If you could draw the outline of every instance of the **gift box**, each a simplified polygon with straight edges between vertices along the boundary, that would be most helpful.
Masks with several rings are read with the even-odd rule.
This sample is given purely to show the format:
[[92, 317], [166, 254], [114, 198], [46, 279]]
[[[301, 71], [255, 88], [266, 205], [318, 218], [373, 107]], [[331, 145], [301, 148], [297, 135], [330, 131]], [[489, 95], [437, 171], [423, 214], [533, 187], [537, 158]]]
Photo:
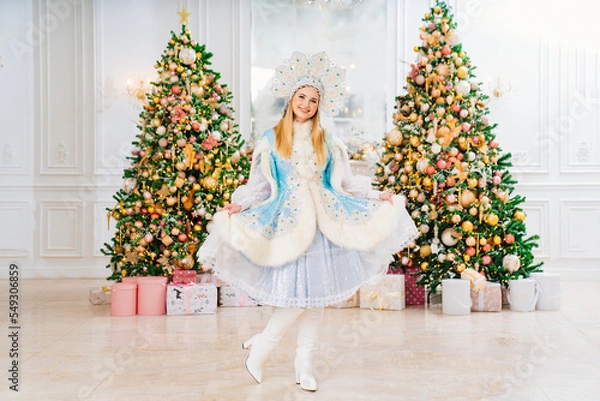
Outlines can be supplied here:
[[186, 285], [174, 284], [167, 285], [167, 315], [186, 315], [209, 314], [215, 314], [217, 307], [217, 287], [212, 284], [190, 284]]
[[384, 275], [376, 284], [366, 284], [361, 287], [359, 292], [360, 304], [360, 308], [364, 309], [381, 310], [403, 310], [405, 307], [405, 290], [404, 281], [405, 277], [402, 275]]
[[347, 300], [330, 305], [330, 307], [339, 309], [346, 308], [359, 307], [360, 305], [360, 292], [358, 291], [355, 293], [349, 298]]
[[173, 273], [173, 278], [172, 282], [175, 284], [191, 284], [197, 282], [197, 272], [194, 270], [176, 269]]
[[417, 279], [420, 277], [417, 275], [413, 275], [414, 273], [421, 272], [421, 268], [406, 268], [406, 271], [404, 275], [405, 279], [406, 305], [425, 305], [425, 289], [421, 286], [417, 286]]
[[481, 312], [500, 312], [502, 309], [502, 292], [500, 283], [497, 283], [486, 281], [481, 288], [471, 287], [471, 295], [472, 305], [471, 310]]
[[94, 305], [106, 305], [111, 303], [111, 292], [110, 287], [106, 286], [102, 286], [100, 287], [94, 287], [89, 289], [89, 296], [90, 302]]
[[236, 307], [253, 306], [257, 306], [258, 302], [252, 298], [248, 296], [246, 292], [238, 288], [233, 287], [229, 286], [224, 286], [219, 288], [219, 306], [228, 307], [234, 306]]

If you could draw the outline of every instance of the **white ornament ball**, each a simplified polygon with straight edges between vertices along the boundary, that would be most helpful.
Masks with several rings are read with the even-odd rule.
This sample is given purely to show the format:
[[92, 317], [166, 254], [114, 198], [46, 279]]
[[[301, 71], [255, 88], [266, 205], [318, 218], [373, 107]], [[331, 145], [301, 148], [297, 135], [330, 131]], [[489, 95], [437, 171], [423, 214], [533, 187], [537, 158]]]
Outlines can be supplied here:
[[437, 154], [439, 154], [441, 151], [441, 145], [437, 143], [433, 143], [435, 144], [432, 144], [431, 149], [432, 153]]
[[193, 49], [189, 48], [183, 48], [179, 53], [179, 57], [182, 62], [187, 65], [190, 65], [195, 62], [196, 58], [196, 53]]
[[160, 126], [156, 129], [156, 133], [160, 135], [164, 135], [166, 132], [166, 128], [164, 126]]
[[423, 75], [419, 75], [415, 78], [415, 82], [419, 85], [423, 85], [424, 81], [425, 83], [425, 77], [424, 79]]
[[137, 185], [137, 181], [133, 178], [128, 178], [124, 180], [123, 184], [123, 188], [126, 193], [130, 193]]
[[223, 121], [220, 125], [219, 127], [221, 130], [222, 131], [228, 131], [229, 127], [229, 125], [227, 121]]
[[464, 96], [468, 94], [470, 92], [471, 88], [470, 83], [464, 80], [460, 80], [456, 85], [456, 93]]
[[512, 255], [507, 255], [503, 257], [502, 263], [503, 267], [509, 271], [511, 273], [515, 272], [516, 271], [520, 268], [520, 262], [519, 258], [515, 255], [510, 254]]
[[420, 232], [424, 234], [428, 233], [430, 229], [429, 225], [423, 224], [419, 227]]
[[452, 228], [446, 228], [442, 233], [441, 237], [441, 241], [447, 246], [455, 246], [458, 242], [458, 241], [462, 236], [462, 235]]
[[478, 83], [476, 82], [472, 82], [470, 83], [471, 89], [472, 91], [476, 91], [478, 88]]
[[213, 131], [212, 134], [212, 135], [216, 140], [220, 140], [222, 139], [222, 135], [221, 132], [217, 131]]
[[438, 256], [438, 261], [441, 263], [445, 262], [447, 257], [446, 256], [445, 254], [441, 253]]

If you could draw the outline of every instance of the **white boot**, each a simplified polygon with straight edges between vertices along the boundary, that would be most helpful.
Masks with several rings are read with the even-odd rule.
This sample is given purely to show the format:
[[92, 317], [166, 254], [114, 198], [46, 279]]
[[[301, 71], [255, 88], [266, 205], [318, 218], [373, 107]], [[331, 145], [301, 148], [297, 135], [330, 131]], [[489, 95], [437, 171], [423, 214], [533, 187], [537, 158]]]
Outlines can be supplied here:
[[318, 347], [320, 329], [323, 315], [324, 308], [313, 308], [307, 309], [300, 318], [299, 327], [298, 345], [295, 360], [296, 378], [296, 382], [303, 390], [310, 391], [316, 391], [317, 384], [312, 372], [313, 357]]
[[302, 308], [285, 308], [275, 307], [274, 311], [265, 328], [262, 333], [256, 335], [242, 344], [242, 348], [247, 349], [251, 347], [250, 353], [246, 360], [245, 365], [251, 376], [260, 384], [262, 380], [262, 367], [271, 352], [281, 339], [289, 327], [304, 311]]

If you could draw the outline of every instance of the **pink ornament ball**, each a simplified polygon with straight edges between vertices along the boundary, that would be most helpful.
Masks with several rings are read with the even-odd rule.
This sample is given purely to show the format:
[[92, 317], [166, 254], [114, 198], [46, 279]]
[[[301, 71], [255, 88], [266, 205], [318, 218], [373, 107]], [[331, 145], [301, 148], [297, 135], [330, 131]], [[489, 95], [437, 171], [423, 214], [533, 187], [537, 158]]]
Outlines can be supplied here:
[[173, 85], [171, 89], [174, 94], [177, 95], [181, 93], [181, 87], [178, 85]]
[[451, 55], [451, 50], [449, 46], [447, 44], [443, 46], [442, 50], [442, 54], [445, 56], [449, 55], [450, 53]]
[[446, 199], [448, 203], [452, 204], [456, 202], [456, 196], [454, 194], [451, 194], [447, 195]]
[[453, 105], [452, 103], [451, 110], [456, 113], [457, 113], [461, 110], [459, 105], [455, 103]]
[[144, 157], [146, 153], [145, 150], [140, 150], [138, 154], [139, 154], [140, 157]]
[[499, 143], [495, 140], [491, 140], [489, 144], [489, 147], [492, 149], [496, 149], [499, 145]]
[[464, 109], [462, 109], [459, 114], [461, 118], [466, 118], [469, 114], [468, 110]]
[[178, 236], [178, 241], [183, 242], [185, 242], [187, 239], [187, 235], [184, 233], [180, 233]]
[[492, 259], [491, 258], [489, 255], [484, 255], [482, 258], [482, 262], [484, 265], [488, 265], [490, 264]]
[[441, 159], [437, 161], [437, 167], [440, 169], [445, 169], [447, 165], [446, 161], [442, 159]]
[[177, 64], [173, 62], [169, 63], [169, 70], [171, 71], [175, 71], [177, 67]]
[[168, 98], [164, 98], [163, 96], [160, 101], [161, 105], [165, 106], [168, 102]]
[[147, 233], [146, 235], [145, 233], [144, 240], [148, 243], [152, 242], [154, 238], [152, 234], [151, 233]]
[[461, 124], [461, 128], [463, 132], [466, 132], [470, 130], [471, 126], [468, 122], [464, 122]]
[[442, 182], [438, 184], [439, 188], [443, 188], [442, 189], [446, 187], [446, 183], [444, 182]]
[[474, 247], [468, 247], [466, 250], [466, 254], [470, 256], [471, 257], [473, 257], [475, 255], [476, 251]]
[[143, 196], [145, 200], [149, 200], [152, 199], [152, 195], [149, 191], [145, 191], [143, 194]]
[[501, 181], [502, 181], [501, 177], [497, 176], [494, 176], [492, 180], [493, 184], [496, 185], [500, 185]]
[[511, 244], [514, 243], [515, 239], [514, 235], [509, 233], [510, 234], [506, 234], [504, 239], [507, 244]]
[[484, 251], [485, 252], [489, 252], [491, 249], [491, 245], [488, 243], [486, 244], [482, 247], [483, 252]]
[[429, 165], [426, 169], [426, 173], [429, 175], [431, 175], [435, 174], [436, 170], [434, 166]]
[[126, 210], [126, 214], [129, 216], [131, 216], [133, 213], [133, 209], [131, 208], [127, 208]]
[[161, 220], [159, 223], [159, 224], [162, 228], [165, 224], [164, 220]]

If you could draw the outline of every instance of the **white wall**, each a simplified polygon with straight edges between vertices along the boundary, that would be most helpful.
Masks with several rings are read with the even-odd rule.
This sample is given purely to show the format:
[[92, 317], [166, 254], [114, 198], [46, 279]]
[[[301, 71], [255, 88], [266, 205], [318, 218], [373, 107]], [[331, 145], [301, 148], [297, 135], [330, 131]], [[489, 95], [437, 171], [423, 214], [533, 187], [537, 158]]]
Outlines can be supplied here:
[[[25, 277], [106, 277], [106, 260], [98, 250], [110, 237], [104, 208], [113, 205], [112, 196], [120, 185], [126, 155], [135, 136], [139, 104], [126, 93], [126, 79], [153, 78], [153, 66], [169, 39], [169, 30], [180, 30], [178, 11], [183, 4], [192, 12], [189, 25], [194, 37], [213, 53], [213, 66], [234, 92], [237, 120], [242, 132], [249, 132], [249, 83], [250, 0], [210, 0], [188, 1], [166, 0], [0, 0], [0, 87], [4, 96], [0, 97], [0, 216], [5, 228], [0, 233], [0, 270], [6, 271], [9, 261], [19, 261]], [[492, 120], [499, 123], [496, 133], [504, 149], [517, 155], [514, 172], [520, 182], [516, 191], [527, 196], [528, 230], [542, 236], [537, 256], [548, 263], [546, 268], [583, 279], [600, 279], [600, 157], [600, 129], [599, 50], [591, 30], [580, 15], [597, 15], [598, 7], [593, 0], [564, 4], [558, 1], [456, 0], [449, 2], [457, 10], [464, 47], [477, 67], [478, 79], [503, 84], [506, 94], [491, 101]], [[389, 1], [389, 39], [388, 75], [398, 94], [403, 84], [407, 66], [397, 60], [413, 61], [420, 20], [430, 1]]]

